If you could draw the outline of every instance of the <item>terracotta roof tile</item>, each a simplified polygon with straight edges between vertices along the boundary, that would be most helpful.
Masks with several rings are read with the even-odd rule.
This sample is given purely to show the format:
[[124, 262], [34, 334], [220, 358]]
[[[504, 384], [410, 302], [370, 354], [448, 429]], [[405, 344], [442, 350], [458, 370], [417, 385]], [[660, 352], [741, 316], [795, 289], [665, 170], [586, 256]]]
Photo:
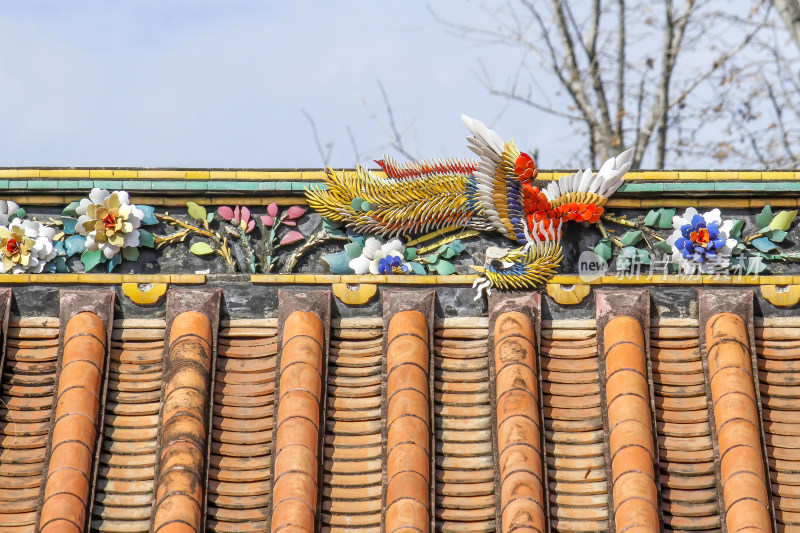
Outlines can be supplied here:
[[419, 302], [411, 302], [407, 294], [397, 291], [384, 300], [384, 318], [388, 325], [386, 333], [386, 358], [385, 369], [387, 384], [383, 401], [386, 420], [384, 456], [384, 499], [385, 503], [384, 518], [386, 530], [429, 531], [432, 518], [431, 498], [432, 458], [434, 451], [431, 447], [432, 439], [430, 372], [431, 367], [430, 326], [433, 317], [418, 310], [425, 309], [424, 298]]
[[[0, 443], [0, 484], [3, 488], [0, 500], [0, 529], [10, 531], [33, 531], [41, 487], [47, 432], [40, 429], [42, 424], [50, 427], [53, 387], [55, 382], [58, 335], [58, 329], [27, 327], [9, 328], [9, 336], [4, 341], [6, 345], [5, 367], [0, 370], [3, 384], [17, 382], [13, 390], [14, 396], [7, 395], [12, 387], [5, 388], [0, 399], [0, 427], [5, 436]], [[27, 393], [26, 388], [43, 387], [46, 394], [37, 396]], [[26, 438], [23, 434], [33, 432], [41, 436]]]
[[[393, 330], [405, 353], [431, 340], [426, 367], [404, 363], [383, 377], [385, 331], [378, 317], [333, 320], [328, 348], [306, 361], [319, 361], [320, 372], [278, 372], [278, 335], [287, 331], [273, 319], [226, 320], [218, 336], [213, 366], [215, 389], [207, 401], [203, 429], [174, 459], [202, 465], [209, 445], [207, 480], [201, 468], [185, 505], [210, 531], [262, 531], [267, 528], [273, 491], [272, 452], [306, 435], [302, 446], [317, 447], [316, 455], [277, 453], [276, 466], [281, 472], [285, 461], [303, 460], [309, 475], [293, 487], [278, 478], [280, 492], [314, 491], [314, 509], [299, 512], [311, 526], [330, 532], [379, 531], [384, 510], [390, 506], [389, 520], [406, 513], [422, 517], [430, 531], [493, 531], [507, 528], [520, 508], [540, 499], [543, 524], [554, 532], [607, 531], [609, 517], [627, 515], [642, 523], [625, 530], [632, 533], [655, 527], [641, 498], [653, 501], [664, 531], [720, 531], [720, 505], [727, 514], [727, 528], [771, 527], [773, 513], [780, 532], [800, 529], [800, 465], [797, 379], [800, 375], [800, 322], [757, 318], [754, 339], [747, 334], [752, 312], [733, 307], [708, 314], [702, 304], [699, 320], [655, 319], [634, 343], [605, 350], [606, 322], [590, 320], [548, 320], [533, 328], [534, 368], [522, 388], [498, 366], [488, 319], [426, 320], [417, 340]], [[75, 486], [93, 498], [92, 516], [83, 523], [97, 531], [150, 531], [153, 494], [165, 496], [154, 479], [157, 459], [172, 464], [157, 446], [158, 431], [178, 429], [159, 420], [197, 401], [198, 375], [184, 378], [164, 389], [169, 399], [161, 409], [162, 380], [174, 377], [163, 364], [165, 322], [115, 320], [108, 371], [108, 398], [96, 415], [105, 417], [95, 485], [62, 469], [50, 476], [55, 484]], [[39, 496], [54, 493], [41, 486], [44, 453], [50, 429], [58, 352], [58, 319], [16, 321], [5, 344], [0, 417], [0, 531], [34, 531]], [[539, 420], [541, 466], [510, 455], [517, 446], [502, 430], [522, 411]], [[276, 375], [292, 376], [320, 391], [318, 397], [292, 391], [276, 406]], [[745, 324], [715, 335], [724, 339], [712, 345], [711, 316], [732, 313]], [[94, 389], [101, 373], [74, 371], [70, 362], [60, 376]], [[391, 436], [392, 457], [386, 457], [381, 441], [382, 422], [404, 422], [404, 432]], [[90, 441], [92, 425], [66, 417], [54, 437], [68, 430]], [[67, 441], [59, 446], [91, 470], [93, 457]], [[533, 473], [542, 476], [541, 494], [520, 489], [519, 479]], [[503, 491], [501, 471], [518, 460], [527, 467], [505, 476], [516, 492]], [[64, 390], [69, 401], [89, 402], [90, 394]], [[272, 418], [277, 407], [287, 434], [276, 433]], [[637, 474], [649, 461], [653, 484]], [[405, 440], [430, 442], [430, 452], [407, 444]], [[398, 472], [390, 487], [383, 468]], [[650, 426], [650, 447], [638, 427]], [[610, 435], [604, 431], [603, 415], [609, 418]], [[309, 409], [309, 418], [288, 414]], [[167, 473], [158, 478], [166, 485], [173, 478]], [[407, 503], [387, 506], [384, 498]], [[606, 465], [605, 455], [621, 448]], [[382, 387], [397, 391], [382, 397]], [[89, 346], [88, 338], [72, 342]]]
[[[200, 305], [184, 292], [168, 296], [168, 308], [178, 310], [167, 326], [169, 334], [164, 362], [164, 395], [160, 421], [161, 433], [158, 445], [155, 484], [155, 495], [151, 516], [152, 530], [160, 532], [181, 531], [187, 528], [200, 529], [204, 520], [203, 511], [205, 503], [205, 462], [207, 431], [209, 386], [211, 369], [213, 316], [194, 310], [181, 310], [184, 301], [191, 305]], [[138, 336], [143, 341], [158, 337], [160, 330]], [[213, 307], [213, 296], [208, 295], [208, 305]], [[148, 515], [143, 511], [133, 519]]]
[[324, 326], [320, 317], [311, 311], [298, 311], [291, 312], [285, 321], [280, 360], [280, 393], [277, 403], [275, 426], [275, 447], [273, 463], [273, 472], [271, 529], [289, 530], [298, 527], [314, 530], [319, 488], [318, 472], [319, 468], [320, 400], [322, 396], [322, 378], [323, 348], [325, 344]]
[[[608, 512], [606, 500], [609, 488], [606, 483], [605, 462], [602, 443], [587, 444], [574, 442], [556, 442], [555, 434], [548, 431], [545, 435], [545, 450], [548, 466], [548, 486], [550, 493], [550, 524], [559, 531], [607, 531]], [[598, 366], [598, 352], [594, 329], [571, 329], [568, 335], [563, 330], [542, 328], [542, 339], [541, 346], [543, 366], [546, 360], [571, 362], [574, 358], [587, 374], [585, 383], [559, 382], [542, 379], [544, 428], [588, 436], [602, 428], [602, 412], [599, 404], [600, 392]], [[574, 476], [559, 476], [559, 471], [594, 472], [588, 478], [573, 480]], [[589, 442], [595, 439], [588, 437]]]

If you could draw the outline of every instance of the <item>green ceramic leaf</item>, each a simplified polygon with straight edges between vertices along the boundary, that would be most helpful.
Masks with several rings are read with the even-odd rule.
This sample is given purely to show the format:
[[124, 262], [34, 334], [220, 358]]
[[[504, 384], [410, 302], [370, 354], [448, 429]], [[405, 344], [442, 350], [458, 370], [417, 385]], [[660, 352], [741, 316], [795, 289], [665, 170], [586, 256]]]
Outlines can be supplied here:
[[61, 221], [62, 221], [65, 234], [69, 235], [73, 235], [77, 233], [76, 227], [77, 223], [77, 219], [68, 217], [62, 217]]
[[638, 243], [643, 237], [643, 232], [640, 230], [636, 230], [632, 231], [628, 231], [620, 240], [621, 244], [624, 246], [632, 246]]
[[72, 235], [64, 241], [64, 245], [66, 256], [70, 257], [78, 253], [81, 253], [85, 251], [85, 247], [86, 237], [79, 235]]
[[141, 221], [141, 225], [154, 225], [158, 223], [154, 213], [154, 208], [151, 206], [137, 204], [137, 208], [143, 213], [143, 217]]
[[328, 265], [332, 273], [337, 274], [351, 274], [355, 272], [349, 267], [350, 256], [347, 251], [341, 251], [335, 253], [325, 254], [320, 259]]
[[440, 260], [438, 255], [436, 254], [431, 254], [427, 256], [426, 255], [425, 259], [429, 264], [434, 265]]
[[81, 260], [84, 266], [85, 271], [88, 272], [101, 262], [101, 258], [104, 257], [102, 251], [98, 249], [93, 251], [85, 250], [81, 255]]
[[333, 220], [328, 218], [323, 218], [322, 221], [322, 227], [327, 231], [331, 230], [329, 229], [340, 228], [342, 224], [338, 221]]
[[341, 228], [341, 223], [327, 218], [322, 218], [322, 227], [330, 236], [340, 238], [346, 238], [347, 234]]
[[138, 248], [132, 247], [127, 247], [122, 249], [122, 257], [126, 260], [134, 262], [138, 260], [139, 256], [139, 252]]
[[214, 249], [206, 242], [197, 242], [190, 247], [190, 251], [194, 254], [200, 256], [208, 255], [214, 253]]
[[207, 212], [205, 208], [201, 206], [194, 202], [189, 201], [191, 202], [187, 202], [188, 214], [194, 219], [198, 219], [205, 220], [207, 216]]
[[19, 208], [16, 213], [16, 217], [20, 219], [21, 219], [25, 218], [26, 214], [26, 212], [24, 208]]
[[451, 248], [447, 247], [441, 254], [443, 258], [448, 259], [452, 258], [456, 255], [454, 251]]
[[752, 246], [753, 246], [760, 251], [766, 253], [771, 251], [777, 249], [777, 246], [770, 240], [766, 237], [762, 236], [751, 241]]
[[446, 250], [448, 246], [447, 244], [443, 244], [438, 247], [435, 253], [437, 254], [441, 254], [442, 253]]
[[797, 209], [792, 211], [782, 211], [776, 215], [773, 219], [769, 224], [769, 227], [774, 230], [788, 231], [792, 223], [797, 215]]
[[641, 265], [650, 265], [650, 254], [648, 250], [642, 249], [637, 249], [638, 263]]
[[146, 230], [140, 230], [139, 238], [140, 246], [143, 247], [154, 248], [155, 244], [155, 236], [150, 232]]
[[773, 218], [773, 213], [770, 205], [769, 204], [765, 206], [760, 214], [756, 216], [756, 223], [759, 228], [763, 228], [769, 226]]
[[605, 261], [609, 261], [613, 255], [613, 251], [612, 247], [608, 238], [602, 238], [594, 248], [594, 253], [596, 254]]
[[750, 272], [750, 274], [759, 274], [763, 272], [767, 267], [766, 263], [762, 260], [763, 261], [759, 261], [754, 257], [750, 257], [745, 267], [746, 272]]
[[662, 208], [658, 210], [659, 216], [657, 226], [661, 229], [673, 229], [673, 218], [676, 212], [675, 208]]
[[770, 240], [775, 243], [780, 243], [785, 239], [789, 232], [781, 230], [775, 229], [771, 231], [769, 237]]
[[119, 252], [112, 257], [112, 258], [108, 260], [107, 265], [107, 272], [111, 272], [117, 265], [121, 264], [122, 260], [122, 256]]
[[65, 273], [69, 272], [69, 269], [63, 256], [62, 256], [55, 258], [56, 272], [59, 273]]
[[653, 246], [654, 250], [665, 253], [672, 253], [673, 249], [672, 246], [665, 241], [660, 241]]
[[734, 220], [732, 228], [729, 234], [730, 237], [734, 238], [738, 238], [741, 234], [744, 224], [744, 220]]
[[80, 201], [72, 201], [62, 212], [62, 216], [74, 217], [77, 218], [78, 216], [76, 210], [76, 208], [80, 205]]
[[455, 273], [455, 266], [451, 263], [447, 261], [441, 260], [436, 264], [436, 272], [440, 275], [450, 275]]
[[413, 273], [417, 275], [426, 275], [427, 273], [425, 267], [425, 266], [417, 262], [410, 262], [409, 264]]
[[361, 210], [364, 211], [370, 211], [372, 208], [371, 204], [369, 202], [365, 201], [363, 201], [361, 205]]
[[644, 225], [650, 227], [655, 226], [659, 220], [660, 214], [658, 210], [650, 210], [646, 216], [644, 221]]
[[407, 261], [411, 261], [417, 258], [417, 248], [413, 247], [410, 247], [405, 249], [404, 255], [404, 259]]
[[459, 240], [461, 239], [457, 239], [449, 243], [448, 247], [453, 250], [456, 255], [457, 255], [465, 251], [465, 245]]
[[346, 252], [350, 259], [354, 259], [358, 257], [362, 254], [362, 250], [363, 250], [362, 246], [355, 242], [351, 242], [344, 246]]
[[357, 232], [351, 228], [347, 228], [345, 232], [347, 237], [349, 238], [351, 242], [356, 243], [363, 247], [365, 244], [366, 238], [361, 234]]

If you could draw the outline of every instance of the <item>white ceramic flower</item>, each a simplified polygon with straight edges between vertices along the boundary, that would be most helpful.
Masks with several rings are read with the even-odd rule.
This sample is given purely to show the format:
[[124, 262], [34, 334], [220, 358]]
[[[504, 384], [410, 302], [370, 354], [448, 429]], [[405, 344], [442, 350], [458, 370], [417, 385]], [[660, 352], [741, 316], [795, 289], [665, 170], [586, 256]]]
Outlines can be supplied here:
[[723, 273], [728, 270], [730, 263], [730, 256], [738, 241], [730, 236], [735, 221], [721, 219], [720, 210], [716, 208], [700, 215], [695, 208], [689, 207], [682, 216], [674, 215], [673, 220], [674, 233], [666, 240], [673, 249], [673, 262], [680, 264], [684, 272], [692, 273], [696, 271], [705, 274]]
[[2, 261], [0, 265], [0, 273], [41, 273], [47, 262], [55, 258], [57, 254], [52, 241], [55, 234], [55, 229], [31, 220], [22, 220], [15, 218], [8, 226], [4, 225], [0, 226], [0, 253], [2, 253]]
[[16, 214], [19, 209], [19, 205], [15, 202], [11, 201], [0, 200], [0, 226], [9, 226], [9, 219], [14, 219]]
[[388, 274], [407, 273], [411, 271], [410, 266], [402, 260], [405, 251], [405, 247], [399, 239], [395, 238], [383, 244], [377, 239], [373, 237], [368, 237], [362, 249], [362, 254], [349, 262], [349, 266], [357, 275], [372, 274]]
[[107, 259], [111, 259], [123, 248], [139, 246], [139, 228], [144, 217], [144, 213], [133, 204], [130, 204], [128, 193], [124, 191], [115, 191], [111, 193], [103, 189], [93, 188], [88, 198], [82, 199], [76, 211], [79, 216], [76, 226], [77, 231], [81, 234], [86, 236], [86, 249], [93, 251], [100, 249]]

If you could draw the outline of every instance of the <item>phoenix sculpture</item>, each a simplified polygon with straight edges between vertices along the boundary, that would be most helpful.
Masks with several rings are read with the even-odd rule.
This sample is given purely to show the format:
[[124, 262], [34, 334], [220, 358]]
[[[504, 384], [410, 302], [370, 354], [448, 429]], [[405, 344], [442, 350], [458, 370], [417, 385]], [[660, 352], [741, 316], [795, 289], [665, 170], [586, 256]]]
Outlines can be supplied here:
[[[465, 228], [485, 232], [498, 232], [520, 246], [514, 248], [488, 247], [485, 253], [485, 265], [472, 267], [482, 275], [474, 283], [479, 295], [493, 287], [504, 290], [533, 288], [546, 282], [557, 271], [563, 256], [561, 241], [567, 222], [598, 223], [609, 197], [622, 185], [624, 175], [631, 168], [632, 151], [628, 150], [607, 160], [595, 174], [589, 169], [560, 177], [541, 188], [534, 184], [538, 171], [531, 156], [519, 150], [513, 140], [505, 143], [496, 133], [478, 120], [462, 115], [462, 120], [472, 135], [467, 137], [468, 147], [480, 158], [475, 161], [444, 159], [398, 163], [388, 157], [377, 162], [387, 177], [382, 177], [359, 165], [354, 172], [337, 173], [329, 168], [324, 188], [312, 187], [306, 190], [308, 204], [324, 217], [340, 222], [361, 233], [376, 234], [386, 237], [418, 235], [447, 228]], [[368, 209], [356, 209], [352, 203], [357, 197], [368, 203]]]

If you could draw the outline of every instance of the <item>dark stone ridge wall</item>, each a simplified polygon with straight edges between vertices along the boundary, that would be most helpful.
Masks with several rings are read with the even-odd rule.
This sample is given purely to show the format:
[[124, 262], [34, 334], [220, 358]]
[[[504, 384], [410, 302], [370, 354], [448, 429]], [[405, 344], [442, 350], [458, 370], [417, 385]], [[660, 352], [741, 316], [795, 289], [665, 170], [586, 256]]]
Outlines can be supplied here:
[[[251, 284], [247, 276], [237, 275], [207, 276], [205, 288], [218, 288], [223, 290], [221, 316], [225, 318], [277, 318], [278, 289], [321, 289], [325, 285], [271, 285]], [[59, 289], [67, 288], [85, 289], [86, 285], [49, 284], [31, 285], [6, 285], [13, 289], [11, 314], [21, 316], [58, 316]], [[654, 285], [645, 287], [651, 295], [651, 316], [656, 317], [685, 318], [697, 318], [697, 286], [663, 286]], [[474, 290], [465, 286], [436, 287], [435, 313], [437, 317], [487, 316], [486, 298], [474, 301]], [[595, 294], [595, 289], [578, 305], [560, 305], [544, 294], [542, 298], [542, 320], [573, 318], [584, 319], [594, 318]], [[138, 306], [123, 294], [120, 285], [107, 287], [117, 292], [115, 318], [157, 318], [165, 316], [165, 305], [164, 301], [154, 306]], [[366, 316], [380, 316], [381, 300], [378, 295], [365, 306], [347, 306], [336, 298], [332, 298], [332, 313], [335, 318], [344, 318]], [[796, 316], [798, 310], [794, 307], [785, 308], [774, 306], [755, 290], [755, 316]], [[726, 288], [711, 286], [704, 289], [712, 291]]]

